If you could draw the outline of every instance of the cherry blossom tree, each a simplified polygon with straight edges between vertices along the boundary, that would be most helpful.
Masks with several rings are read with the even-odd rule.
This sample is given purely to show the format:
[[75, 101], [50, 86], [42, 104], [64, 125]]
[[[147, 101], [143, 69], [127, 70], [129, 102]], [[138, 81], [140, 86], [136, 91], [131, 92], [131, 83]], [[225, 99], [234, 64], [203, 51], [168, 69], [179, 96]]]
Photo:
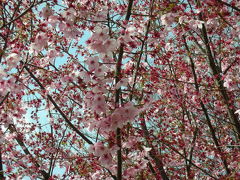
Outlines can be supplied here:
[[0, 41], [1, 45], [0, 54], [0, 179], [23, 179], [27, 177], [31, 179], [113, 179], [117, 180], [142, 179], [240, 179], [240, 118], [240, 43], [240, 3], [236, 0], [92, 0], [1, 0]]

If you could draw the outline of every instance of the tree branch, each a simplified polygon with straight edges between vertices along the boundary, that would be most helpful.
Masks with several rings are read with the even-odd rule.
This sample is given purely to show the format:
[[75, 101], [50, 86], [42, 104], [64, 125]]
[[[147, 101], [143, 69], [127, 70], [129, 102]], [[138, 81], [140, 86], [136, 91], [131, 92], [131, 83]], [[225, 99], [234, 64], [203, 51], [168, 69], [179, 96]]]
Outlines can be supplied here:
[[[225, 104], [227, 108], [229, 118], [234, 125], [234, 130], [236, 131], [238, 141], [240, 138], [240, 123], [235, 113], [234, 105], [231, 102], [230, 104], [230, 99], [227, 92], [226, 88], [223, 85], [223, 81], [220, 76], [220, 74], [219, 67], [215, 64], [214, 57], [213, 57], [209, 43], [208, 35], [207, 32], [206, 28], [204, 24], [202, 24], [202, 29], [201, 29], [204, 42], [206, 49], [206, 54], [208, 59], [209, 65], [213, 73], [213, 74], [216, 78], [216, 82], [220, 92], [223, 98]], [[202, 20], [203, 20], [202, 14], [200, 12], [199, 19]]]
[[[116, 133], [116, 138], [117, 144], [119, 148], [119, 150], [117, 150], [117, 180], [121, 180], [122, 178], [122, 157], [121, 140], [121, 132], [120, 128], [117, 128]], [[124, 44], [121, 44], [119, 50], [119, 54], [116, 66], [116, 71], [115, 82], [116, 84], [120, 81], [121, 77], [121, 69], [122, 61], [124, 50]], [[127, 9], [127, 13], [125, 19], [127, 21], [129, 21], [131, 14], [131, 12], [133, 4], [133, 0], [129, 0], [128, 8]], [[120, 88], [116, 90], [115, 100], [116, 106], [117, 107], [118, 107], [120, 102], [119, 103], [121, 90]]]
[[[67, 117], [57, 104], [53, 98], [49, 95], [47, 95], [47, 97], [52, 103], [56, 109], [61, 115], [67, 124], [81, 137], [89, 144], [93, 144], [93, 142], [89, 140], [86, 136], [75, 127]], [[45, 90], [44, 86], [42, 84], [30, 70], [26, 65], [24, 67], [33, 79], [35, 80], [42, 90]], [[23, 63], [22, 60], [21, 62]]]
[[[215, 130], [213, 126], [207, 110], [207, 109], [204, 104], [202, 100], [201, 99], [200, 103], [202, 110], [203, 111], [207, 121], [208, 126], [210, 130], [212, 138], [220, 156], [224, 166], [225, 170], [227, 174], [230, 174], [231, 171], [230, 170], [228, 167], [228, 164], [226, 160], [222, 155], [222, 149], [220, 147], [218, 138], [217, 138]], [[198, 93], [199, 91], [199, 87], [197, 81], [197, 75], [195, 69], [195, 65], [191, 56], [191, 53], [188, 47], [186, 40], [186, 39], [183, 35], [184, 44], [187, 51], [187, 53], [191, 63], [191, 68], [194, 78], [195, 88]]]
[[2, 25], [0, 28], [0, 29], [4, 28], [4, 27], [9, 25], [15, 21], [19, 19], [29, 12], [31, 9], [35, 4], [35, 0], [34, 0], [32, 4], [21, 14], [7, 23]]
[[2, 156], [2, 152], [1, 143], [0, 146], [0, 180], [4, 180], [5, 179], [4, 176], [3, 165]]
[[218, 2], [223, 4], [239, 12], [240, 12], [240, 9], [237, 7], [228, 3], [221, 0], [217, 0]]
[[143, 121], [141, 123], [141, 127], [144, 133], [145, 138], [148, 146], [152, 148], [150, 151], [150, 156], [154, 161], [161, 176], [163, 180], [169, 180], [169, 179], [163, 167], [163, 163], [162, 160], [157, 157], [156, 150], [155, 151], [154, 147], [149, 140], [148, 141], [150, 135], [149, 134], [146, 124], [145, 120], [143, 118]]
[[[15, 138], [18, 144], [19, 144], [26, 155], [29, 155], [34, 164], [39, 168], [40, 168], [40, 166], [36, 160], [34, 158], [26, 146], [23, 141], [23, 139], [19, 133], [17, 132], [16, 128], [12, 123], [10, 126], [9, 124], [9, 129], [11, 133], [16, 133], [16, 137]], [[50, 176], [45, 170], [40, 170], [40, 172], [44, 178], [46, 180], [47, 180], [51, 177]]]

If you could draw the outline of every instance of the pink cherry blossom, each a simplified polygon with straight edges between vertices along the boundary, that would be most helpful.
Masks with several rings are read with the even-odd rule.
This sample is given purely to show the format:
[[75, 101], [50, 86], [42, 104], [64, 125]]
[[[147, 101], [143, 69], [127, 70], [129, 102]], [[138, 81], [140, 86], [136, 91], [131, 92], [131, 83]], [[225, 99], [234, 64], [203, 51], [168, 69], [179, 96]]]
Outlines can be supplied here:
[[60, 22], [58, 16], [55, 15], [51, 15], [50, 17], [49, 15], [48, 22], [51, 26], [56, 27], [59, 22]]
[[20, 57], [19, 54], [16, 53], [12, 53], [8, 55], [6, 59], [6, 62], [8, 66], [9, 70], [16, 67], [19, 61], [20, 61]]
[[97, 156], [101, 156], [105, 154], [106, 153], [106, 149], [103, 144], [102, 142], [97, 142], [99, 143], [94, 144], [94, 155]]
[[77, 14], [76, 13], [75, 9], [74, 8], [70, 8], [68, 9], [62, 13], [62, 17], [65, 18], [66, 23], [72, 25], [73, 24]]
[[129, 1], [78, 0], [28, 1], [2, 0], [1, 4], [0, 43], [1, 41], [0, 59], [0, 179], [61, 179], [100, 180], [121, 179], [125, 180], [148, 179], [239, 179], [239, 152], [240, 116], [239, 86], [240, 82], [239, 49], [239, 4], [238, 0], [172, 1], [127, 0]]
[[50, 16], [53, 15], [53, 10], [48, 7], [44, 7], [41, 12], [40, 15], [44, 16], [42, 17], [46, 19]]
[[30, 48], [29, 52], [32, 53], [37, 53], [44, 49], [47, 45], [48, 43], [48, 38], [46, 34], [42, 32], [38, 33], [35, 39], [34, 44], [33, 42], [30, 46]]
[[175, 19], [177, 15], [174, 13], [169, 13], [165, 14], [161, 16], [161, 20], [162, 24], [166, 26], [170, 26], [174, 21], [175, 23]]
[[86, 59], [86, 64], [87, 64], [90, 71], [92, 71], [98, 68], [99, 66], [99, 61], [98, 63], [99, 59], [96, 55], [95, 57], [90, 57]]
[[122, 86], [127, 87], [128, 85], [128, 79], [127, 78], [123, 78], [125, 79], [122, 79], [116, 84], [115, 88], [118, 89]]
[[199, 28], [200, 29], [201, 29], [203, 24], [204, 24], [204, 21], [194, 20], [190, 20], [189, 23], [191, 27], [192, 25], [193, 29]]
[[94, 111], [98, 113], [105, 112], [106, 110], [106, 104], [104, 96], [100, 95], [96, 95], [93, 100], [92, 105], [92, 107], [91, 107]]
[[101, 164], [102, 165], [106, 167], [107, 167], [111, 166], [112, 162], [112, 158], [110, 154], [108, 153], [104, 154], [99, 158], [99, 160]]
[[105, 28], [96, 27], [92, 35], [88, 41], [89, 47], [93, 50], [97, 51], [99, 53], [104, 54], [108, 54], [115, 50], [118, 46], [118, 44], [116, 40], [115, 39], [111, 39], [108, 34], [108, 30], [109, 29]]

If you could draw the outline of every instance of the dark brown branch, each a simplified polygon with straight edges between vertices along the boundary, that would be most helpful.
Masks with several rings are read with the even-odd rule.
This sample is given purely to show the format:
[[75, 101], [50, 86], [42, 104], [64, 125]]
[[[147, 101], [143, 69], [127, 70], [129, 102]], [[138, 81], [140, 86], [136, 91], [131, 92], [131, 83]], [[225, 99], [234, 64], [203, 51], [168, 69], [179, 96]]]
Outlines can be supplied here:
[[[190, 150], [190, 153], [189, 162], [187, 166], [187, 172], [190, 172], [190, 169], [192, 164], [191, 164], [193, 157], [194, 148], [196, 143], [197, 135], [199, 130], [197, 127], [194, 132], [193, 142], [190, 144], [194, 144], [193, 145]], [[187, 162], [187, 159], [186, 160]]]
[[0, 180], [4, 180], [5, 179], [4, 176], [3, 165], [2, 156], [2, 152], [1, 143], [0, 146]]
[[2, 105], [7, 98], [9, 96], [10, 92], [8, 92], [1, 101], [0, 103], [0, 107]]
[[[228, 164], [226, 160], [222, 155], [222, 149], [220, 148], [219, 141], [217, 138], [215, 130], [213, 126], [207, 110], [202, 100], [201, 99], [200, 103], [202, 110], [203, 111], [207, 121], [208, 126], [210, 130], [212, 138], [220, 156], [222, 161], [227, 174], [230, 174], [231, 171], [230, 170], [228, 167]], [[194, 78], [195, 88], [198, 93], [199, 91], [199, 87], [197, 81], [197, 75], [195, 69], [195, 65], [191, 56], [191, 53], [188, 47], [185, 37], [183, 35], [184, 44], [188, 54], [188, 56], [190, 60], [191, 64], [191, 68]]]
[[151, 149], [149, 153], [151, 158], [153, 159], [161, 176], [163, 180], [169, 180], [169, 179], [163, 167], [163, 163], [161, 159], [157, 157], [157, 153], [153, 146], [149, 140], [150, 135], [149, 134], [146, 124], [144, 118], [141, 124], [141, 127], [144, 133], [144, 134], [148, 147], [151, 147]]
[[[198, 166], [194, 163], [188, 159], [186, 157], [186, 159], [191, 165], [200, 170], [207, 175], [211, 177], [216, 180], [219, 179], [215, 177], [202, 168]], [[173, 147], [168, 143], [162, 140], [161, 142], [165, 145], [170, 149], [175, 152], [182, 157], [185, 158], [185, 156], [179, 152], [176, 148]]]
[[[122, 180], [122, 157], [121, 140], [121, 132], [120, 128], [117, 128], [116, 133], [116, 138], [117, 144], [119, 148], [119, 149], [117, 152], [117, 180]], [[121, 69], [122, 61], [124, 50], [124, 46], [125, 45], [121, 44], [119, 50], [119, 54], [116, 66], [116, 71], [115, 82], [116, 84], [120, 81], [121, 77]], [[129, 21], [131, 14], [131, 12], [133, 4], [133, 0], [129, 0], [128, 8], [127, 9], [127, 13], [125, 19], [127, 21]], [[118, 107], [120, 102], [119, 103], [120, 98], [121, 90], [120, 88], [116, 90], [116, 91], [115, 99], [116, 107]]]
[[[11, 133], [15, 133], [16, 135], [15, 140], [16, 138], [17, 143], [19, 144], [26, 155], [30, 155], [29, 156], [34, 164], [36, 165], [36, 167], [40, 168], [40, 166], [36, 160], [34, 158], [26, 146], [23, 141], [23, 139], [19, 133], [20, 132], [17, 132], [16, 128], [12, 123], [10, 126], [9, 124], [9, 129]], [[44, 180], [48, 180], [50, 177], [50, 175], [44, 170], [40, 170], [40, 172], [44, 178]]]
[[89, 144], [93, 144], [93, 142], [89, 140], [86, 136], [75, 127], [63, 112], [56, 103], [50, 95], [47, 95], [48, 99], [51, 101], [54, 106], [64, 119], [67, 124], [80, 136]]
[[[75, 127], [67, 117], [57, 104], [50, 95], [47, 95], [48, 99], [51, 101], [54, 106], [64, 119], [67, 124], [81, 137], [89, 144], [93, 144], [93, 142], [89, 140], [86, 136]], [[44, 86], [42, 84], [35, 76], [26, 65], [24, 67], [33, 79], [35, 80], [42, 90], [45, 90]], [[114, 178], [112, 179], [116, 179], [116, 176], [115, 176], [111, 174], [110, 175]], [[21, 63], [23, 63], [22, 60]]]
[[[89, 144], [93, 144], [92, 141], [91, 141], [81, 132], [74, 126], [64, 113], [57, 104], [53, 98], [49, 95], [47, 95], [47, 97], [52, 103], [56, 109], [61, 115], [67, 124], [81, 137]], [[42, 84], [30, 70], [26, 65], [24, 67], [33, 79], [35, 80], [42, 90], [45, 90], [44, 86]]]
[[237, 7], [228, 3], [221, 0], [217, 0], [218, 2], [223, 4], [239, 12], [240, 12], [240, 9]]
[[[236, 114], [235, 113], [234, 105], [231, 102], [230, 104], [230, 99], [227, 92], [226, 88], [223, 85], [223, 81], [220, 76], [220, 72], [219, 67], [215, 64], [214, 57], [213, 57], [209, 43], [209, 41], [207, 31], [205, 25], [203, 24], [201, 29], [204, 42], [206, 49], [206, 53], [208, 60], [209, 65], [213, 73], [213, 74], [216, 78], [216, 83], [223, 98], [225, 104], [227, 108], [229, 118], [234, 125], [234, 130], [236, 131], [238, 141], [240, 138], [240, 123]], [[200, 20], [203, 20], [202, 14], [200, 14], [199, 17]]]
[[227, 73], [229, 69], [231, 69], [232, 66], [237, 62], [237, 58], [224, 70], [223, 74], [226, 74]]
[[130, 101], [132, 100], [133, 94], [134, 89], [136, 84], [136, 80], [138, 75], [138, 70], [140, 66], [141, 58], [142, 60], [143, 50], [144, 46], [147, 39], [147, 37], [149, 32], [151, 21], [149, 20], [147, 25], [147, 29], [145, 34], [145, 38], [142, 42], [140, 53], [136, 66], [136, 70], [135, 71], [133, 83], [132, 88], [132, 93], [130, 95]]
[[35, 4], [35, 0], [34, 1], [25, 11], [15, 18], [11, 20], [11, 21], [7, 23], [2, 25], [0, 28], [0, 29], [4, 28], [4, 27], [9, 25], [15, 21], [19, 19], [28, 13], [32, 8]]

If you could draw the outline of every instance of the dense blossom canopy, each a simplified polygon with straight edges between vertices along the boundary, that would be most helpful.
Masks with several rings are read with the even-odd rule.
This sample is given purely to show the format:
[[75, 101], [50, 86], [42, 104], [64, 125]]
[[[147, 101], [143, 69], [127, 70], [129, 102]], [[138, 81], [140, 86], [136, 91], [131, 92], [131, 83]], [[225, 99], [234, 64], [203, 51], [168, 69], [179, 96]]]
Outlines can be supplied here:
[[71, 0], [0, 0], [0, 7], [0, 162], [0, 179], [73, 179], [93, 180], [112, 179], [120, 180], [141, 179], [240, 179], [240, 57], [240, 2], [236, 0]]

